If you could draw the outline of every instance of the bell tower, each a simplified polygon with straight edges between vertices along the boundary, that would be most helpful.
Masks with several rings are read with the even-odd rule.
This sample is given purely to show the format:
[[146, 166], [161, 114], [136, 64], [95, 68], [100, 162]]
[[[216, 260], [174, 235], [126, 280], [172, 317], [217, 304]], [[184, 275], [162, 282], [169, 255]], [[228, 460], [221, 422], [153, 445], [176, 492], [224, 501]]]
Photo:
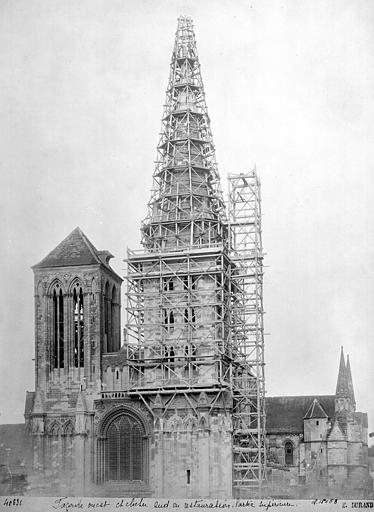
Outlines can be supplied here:
[[83, 484], [80, 480], [84, 474], [85, 453], [90, 450], [91, 439], [85, 434], [92, 429], [92, 403], [101, 387], [101, 361], [104, 354], [118, 351], [120, 347], [120, 292], [122, 280], [108, 264], [112, 255], [107, 251], [98, 251], [80, 229], [76, 229], [39, 263], [33, 266], [35, 281], [35, 389], [26, 419], [31, 430], [34, 448], [34, 468], [45, 474], [54, 475], [70, 489]]
[[131, 362], [133, 379], [132, 390], [155, 412], [155, 465], [166, 469], [154, 472], [157, 477], [153, 484], [156, 495], [193, 496], [230, 496], [232, 492], [231, 399], [228, 377], [231, 351], [230, 338], [230, 280], [231, 264], [228, 252], [227, 224], [210, 125], [192, 21], [189, 17], [179, 17], [172, 55], [152, 190], [147, 216], [141, 226], [143, 251], [128, 251], [128, 343], [137, 349]]

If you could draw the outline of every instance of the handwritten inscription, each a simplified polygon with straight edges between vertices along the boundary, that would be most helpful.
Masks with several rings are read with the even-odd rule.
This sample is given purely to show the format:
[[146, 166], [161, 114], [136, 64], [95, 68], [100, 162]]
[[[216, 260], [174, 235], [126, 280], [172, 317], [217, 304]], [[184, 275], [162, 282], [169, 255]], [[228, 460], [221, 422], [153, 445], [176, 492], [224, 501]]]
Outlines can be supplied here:
[[8, 507], [13, 507], [22, 506], [22, 499], [18, 498], [5, 498], [4, 503], [3, 501], [3, 506]]
[[37, 498], [25, 497], [3, 497], [0, 503], [0, 510], [15, 508], [22, 508], [26, 511], [31, 510], [38, 512], [51, 512], [55, 511], [64, 512], [86, 511], [90, 510], [125, 511], [132, 509], [136, 512], [140, 509], [146, 509], [150, 512], [175, 509], [181, 509], [177, 512], [192, 512], [192, 510], [204, 509], [239, 512], [248, 512], [253, 509], [262, 512], [275, 512], [274, 508], [283, 511], [292, 507], [304, 511], [306, 503], [312, 506], [314, 510], [318, 511], [320, 507], [324, 510], [332, 508], [337, 509], [374, 509], [374, 502], [369, 500], [361, 501], [340, 500], [336, 498], [324, 499], [317, 499], [301, 501], [296, 500], [266, 499], [255, 500], [249, 499], [175, 499], [129, 498], [90, 498], [86, 497], [74, 498], [69, 497], [51, 498], [43, 498], [41, 502]]

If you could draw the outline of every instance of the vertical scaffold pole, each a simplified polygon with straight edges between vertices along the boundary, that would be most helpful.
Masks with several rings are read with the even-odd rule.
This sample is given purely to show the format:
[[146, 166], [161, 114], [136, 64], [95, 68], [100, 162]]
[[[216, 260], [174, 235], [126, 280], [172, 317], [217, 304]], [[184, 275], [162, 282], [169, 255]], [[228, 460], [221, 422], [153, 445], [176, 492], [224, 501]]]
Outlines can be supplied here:
[[261, 209], [260, 182], [255, 170], [244, 174], [232, 174], [228, 175], [229, 189], [229, 233], [231, 257], [233, 262], [232, 277], [232, 342], [236, 352], [232, 362], [231, 382], [233, 398], [233, 483], [234, 495], [238, 497], [261, 497], [266, 477], [265, 418], [264, 334], [263, 325], [263, 260], [261, 226]]

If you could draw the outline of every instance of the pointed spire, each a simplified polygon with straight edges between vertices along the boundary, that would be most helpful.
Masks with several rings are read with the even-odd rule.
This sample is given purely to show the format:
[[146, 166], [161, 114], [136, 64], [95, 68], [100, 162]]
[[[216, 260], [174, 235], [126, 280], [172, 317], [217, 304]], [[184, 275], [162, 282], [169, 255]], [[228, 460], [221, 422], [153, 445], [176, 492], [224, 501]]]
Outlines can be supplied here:
[[350, 364], [349, 355], [347, 355], [346, 372], [347, 384], [349, 393], [349, 397], [351, 400], [354, 405], [355, 403], [355, 398], [353, 384], [351, 370]]
[[221, 242], [224, 237], [225, 228], [223, 224], [225, 209], [215, 157], [215, 151], [210, 128], [210, 122], [205, 101], [205, 96], [192, 21], [189, 17], [183, 16], [178, 19], [178, 23], [172, 55], [170, 71], [160, 137], [151, 199], [148, 205], [148, 214], [142, 226], [142, 242], [146, 249], [164, 251], [214, 245]]
[[348, 387], [345, 362], [343, 347], [342, 345], [341, 350], [339, 369], [337, 384], [336, 389], [336, 396], [339, 397], [348, 397]]

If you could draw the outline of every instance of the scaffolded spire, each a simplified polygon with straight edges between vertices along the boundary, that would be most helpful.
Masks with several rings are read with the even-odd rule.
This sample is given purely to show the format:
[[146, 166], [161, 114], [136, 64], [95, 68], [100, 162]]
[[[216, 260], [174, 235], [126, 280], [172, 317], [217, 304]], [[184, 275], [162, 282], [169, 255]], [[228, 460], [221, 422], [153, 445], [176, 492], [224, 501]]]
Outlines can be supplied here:
[[172, 57], [160, 137], [157, 149], [157, 158], [151, 198], [148, 204], [148, 214], [142, 225], [142, 242], [145, 248], [154, 251], [170, 251], [195, 247], [211, 247], [225, 239], [223, 223], [225, 206], [222, 196], [207, 108], [197, 52], [192, 20], [188, 17], [179, 17]]
[[260, 185], [256, 172], [230, 176], [229, 218], [227, 219], [221, 190], [192, 23], [189, 17], [180, 17], [178, 23], [171, 63], [151, 198], [148, 204], [148, 214], [142, 225], [142, 241], [145, 251], [128, 251], [128, 359], [130, 367], [129, 388], [143, 398], [149, 394], [151, 401], [157, 388], [164, 406], [164, 415], [173, 408], [193, 409], [198, 418], [200, 408], [206, 408], [213, 419], [221, 409], [232, 421], [233, 493], [238, 497], [261, 497], [266, 479], [264, 343], [262, 294], [263, 290]]

